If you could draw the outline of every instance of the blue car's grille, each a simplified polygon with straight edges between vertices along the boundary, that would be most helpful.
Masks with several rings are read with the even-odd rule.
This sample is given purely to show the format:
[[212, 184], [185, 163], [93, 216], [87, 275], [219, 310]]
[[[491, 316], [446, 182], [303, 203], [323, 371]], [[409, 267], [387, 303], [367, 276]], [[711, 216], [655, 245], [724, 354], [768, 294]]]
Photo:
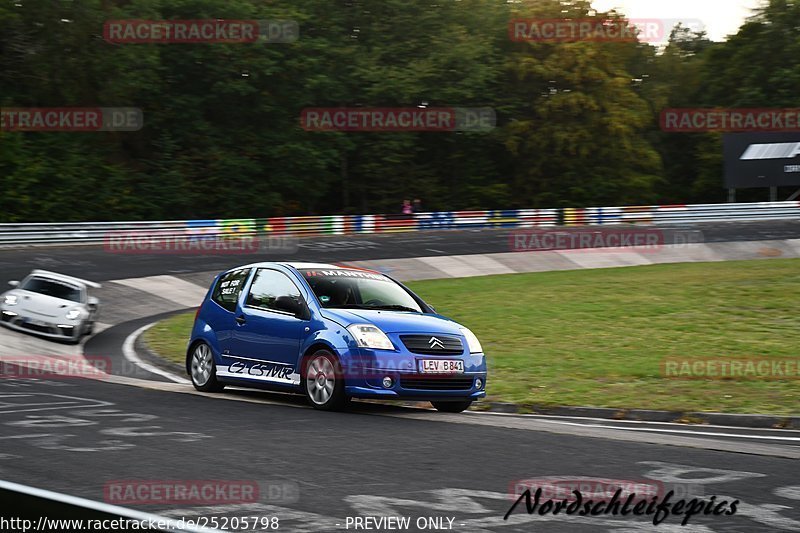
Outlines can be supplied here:
[[471, 390], [473, 386], [473, 378], [460, 376], [458, 377], [433, 377], [418, 375], [412, 376], [401, 376], [400, 381], [401, 387], [405, 389], [438, 391], [447, 390]]
[[432, 355], [458, 355], [463, 353], [463, 346], [460, 338], [454, 336], [442, 335], [401, 335], [400, 338], [408, 350], [413, 353]]

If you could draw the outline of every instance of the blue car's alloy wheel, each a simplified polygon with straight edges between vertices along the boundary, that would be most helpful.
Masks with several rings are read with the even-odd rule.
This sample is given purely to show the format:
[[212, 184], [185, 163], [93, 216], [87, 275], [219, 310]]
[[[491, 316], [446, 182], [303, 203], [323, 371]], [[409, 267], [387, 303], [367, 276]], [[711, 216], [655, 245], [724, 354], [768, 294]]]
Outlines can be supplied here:
[[207, 344], [200, 342], [195, 346], [191, 356], [190, 365], [190, 373], [193, 385], [197, 390], [205, 392], [216, 392], [221, 390], [225, 387], [217, 382], [214, 359], [210, 348]]
[[319, 350], [307, 359], [303, 379], [303, 389], [309, 401], [314, 408], [325, 410], [333, 410], [342, 408], [347, 402], [344, 392], [344, 380], [339, 369], [338, 360], [329, 352], [325, 350]]

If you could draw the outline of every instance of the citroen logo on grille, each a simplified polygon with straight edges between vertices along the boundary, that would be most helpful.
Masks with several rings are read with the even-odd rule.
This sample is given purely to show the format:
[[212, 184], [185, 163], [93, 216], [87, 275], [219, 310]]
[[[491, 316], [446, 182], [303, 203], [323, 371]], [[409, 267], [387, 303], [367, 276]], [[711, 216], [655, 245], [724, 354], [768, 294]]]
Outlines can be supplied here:
[[430, 349], [431, 348], [446, 349], [442, 341], [435, 337], [431, 337], [428, 342], [429, 342]]

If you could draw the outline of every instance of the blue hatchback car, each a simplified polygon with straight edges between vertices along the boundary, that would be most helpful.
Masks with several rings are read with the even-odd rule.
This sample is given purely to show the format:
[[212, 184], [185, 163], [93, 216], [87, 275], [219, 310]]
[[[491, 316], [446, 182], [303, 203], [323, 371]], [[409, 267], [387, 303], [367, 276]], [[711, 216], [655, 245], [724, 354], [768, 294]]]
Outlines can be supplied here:
[[485, 395], [487, 364], [480, 342], [469, 329], [441, 315], [405, 286], [380, 272], [324, 264], [271, 262], [247, 265], [224, 272], [216, 277], [197, 313], [186, 357], [186, 370], [196, 389], [207, 392], [220, 391], [226, 384], [304, 393], [313, 407], [326, 410], [341, 409], [353, 398], [430, 401], [439, 411], [460, 412]]

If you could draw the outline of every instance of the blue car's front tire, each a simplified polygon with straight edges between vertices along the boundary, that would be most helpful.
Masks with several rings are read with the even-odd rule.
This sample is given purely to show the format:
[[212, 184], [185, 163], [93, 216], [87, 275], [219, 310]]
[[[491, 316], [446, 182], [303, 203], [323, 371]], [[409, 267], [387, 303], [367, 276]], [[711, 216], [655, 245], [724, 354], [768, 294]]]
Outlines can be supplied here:
[[338, 358], [328, 350], [321, 349], [316, 351], [304, 360], [301, 376], [301, 384], [303, 391], [312, 407], [316, 409], [333, 411], [343, 409], [348, 403], [348, 398], [345, 393], [345, 379]]

